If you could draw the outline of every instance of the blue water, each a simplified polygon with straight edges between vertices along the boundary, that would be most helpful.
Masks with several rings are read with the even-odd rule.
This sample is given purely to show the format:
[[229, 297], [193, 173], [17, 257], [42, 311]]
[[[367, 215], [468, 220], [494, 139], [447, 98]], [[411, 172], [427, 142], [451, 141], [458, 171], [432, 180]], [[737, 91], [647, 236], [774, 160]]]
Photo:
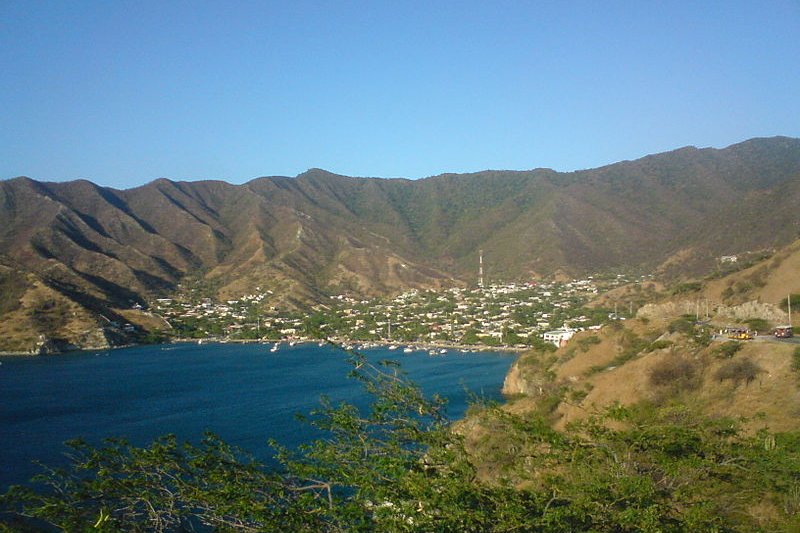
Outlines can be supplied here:
[[[314, 429], [295, 420], [295, 413], [307, 413], [319, 405], [320, 394], [334, 399], [363, 403], [365, 395], [358, 383], [346, 377], [349, 370], [346, 353], [333, 347], [308, 344], [289, 347], [285, 343], [277, 353], [269, 353], [269, 345], [182, 344], [41, 357], [0, 357], [0, 493], [10, 484], [24, 483], [41, 470], [32, 462], [36, 459], [50, 466], [66, 465], [64, 441], [81, 436], [95, 445], [108, 437], [124, 437], [136, 445], [146, 445], [158, 436], [174, 432], [180, 440], [199, 441], [205, 431], [211, 430], [228, 442], [249, 451], [259, 459], [267, 462], [272, 454], [265, 442], [272, 438], [289, 447], [314, 438]], [[470, 393], [490, 399], [499, 399], [503, 379], [514, 358], [508, 354], [480, 353], [461, 354], [453, 351], [444, 356], [432, 357], [422, 351], [406, 354], [382, 348], [363, 352], [370, 360], [395, 359], [427, 395], [437, 393], [449, 399], [448, 414], [453, 420], [464, 415]]]

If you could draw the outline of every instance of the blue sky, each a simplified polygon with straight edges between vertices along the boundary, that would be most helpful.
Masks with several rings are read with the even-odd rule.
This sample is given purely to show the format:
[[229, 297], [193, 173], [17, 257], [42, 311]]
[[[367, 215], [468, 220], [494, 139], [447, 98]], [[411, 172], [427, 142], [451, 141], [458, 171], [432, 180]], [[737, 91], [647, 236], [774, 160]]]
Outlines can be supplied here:
[[1, 0], [0, 5], [0, 180], [22, 175], [54, 181], [82, 178], [124, 189], [162, 177], [178, 180], [219, 179], [240, 183], [262, 175], [295, 175], [315, 166], [346, 175], [419, 178], [446, 172], [547, 167], [562, 171], [589, 168], [688, 145], [723, 147], [752, 137], [782, 135], [800, 137], [800, 3], [795, 0], [758, 2], [648, 1], [615, 2], [395, 1], [346, 2], [326, 1], [79, 1]]

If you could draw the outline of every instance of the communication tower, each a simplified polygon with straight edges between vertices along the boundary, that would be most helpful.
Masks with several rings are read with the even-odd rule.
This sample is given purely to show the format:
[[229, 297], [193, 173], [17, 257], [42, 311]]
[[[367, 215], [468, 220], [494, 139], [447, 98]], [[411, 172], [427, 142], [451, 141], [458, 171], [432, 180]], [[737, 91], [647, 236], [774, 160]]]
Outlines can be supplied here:
[[479, 252], [479, 277], [478, 284], [480, 288], [484, 288], [484, 283], [483, 260], [483, 252], [481, 249]]

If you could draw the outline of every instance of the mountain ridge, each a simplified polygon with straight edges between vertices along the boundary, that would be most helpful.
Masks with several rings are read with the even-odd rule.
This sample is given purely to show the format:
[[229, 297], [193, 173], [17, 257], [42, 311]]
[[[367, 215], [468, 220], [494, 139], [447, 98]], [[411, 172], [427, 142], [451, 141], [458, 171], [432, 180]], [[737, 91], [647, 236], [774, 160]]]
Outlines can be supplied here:
[[563, 271], [573, 275], [612, 270], [657, 271], [666, 276], [695, 275], [709, 270], [720, 255], [785, 245], [800, 235], [800, 223], [791, 208], [800, 204], [800, 138], [756, 138], [721, 149], [688, 147], [587, 170], [562, 173], [548, 169], [442, 174], [419, 180], [400, 178], [353, 178], [314, 168], [293, 177], [266, 175], [236, 186], [221, 180], [177, 181], [161, 178], [128, 190], [103, 187], [86, 180], [41, 182], [25, 177], [0, 181], [0, 263], [25, 276], [31, 276], [70, 300], [85, 298], [93, 309], [125, 308], [171, 292], [189, 275], [212, 283], [219, 298], [249, 293], [259, 287], [273, 291], [272, 305], [297, 308], [325, 300], [326, 296], [343, 292], [366, 296], [474, 283], [477, 277], [477, 251], [484, 250], [486, 279], [523, 280]]

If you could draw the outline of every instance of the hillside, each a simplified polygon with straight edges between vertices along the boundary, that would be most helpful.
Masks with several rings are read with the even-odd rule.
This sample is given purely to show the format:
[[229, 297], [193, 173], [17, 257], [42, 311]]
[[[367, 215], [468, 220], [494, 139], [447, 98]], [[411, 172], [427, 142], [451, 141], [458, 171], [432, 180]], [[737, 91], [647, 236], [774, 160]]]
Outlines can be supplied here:
[[[161, 179], [130, 190], [114, 190], [83, 181], [45, 184], [24, 177], [0, 182], [0, 262], [4, 284], [25, 278], [26, 282], [4, 295], [0, 309], [18, 309], [29, 287], [41, 285], [55, 292], [52, 301], [64, 298], [86, 312], [99, 327], [122, 311], [159, 295], [171, 294], [187, 277], [202, 280], [220, 298], [253, 292], [256, 287], [272, 291], [271, 305], [296, 309], [341, 292], [370, 296], [393, 293], [410, 288], [433, 288], [474, 282], [477, 251], [484, 250], [488, 279], [524, 279], [564, 272], [569, 275], [612, 270], [657, 270], [666, 278], [703, 274], [713, 269], [719, 256], [782, 247], [797, 238], [800, 222], [791, 212], [800, 201], [800, 140], [778, 137], [748, 141], [721, 150], [686, 148], [586, 171], [560, 173], [544, 169], [528, 171], [490, 171], [461, 175], [447, 174], [421, 180], [348, 178], [314, 168], [294, 178], [266, 176], [238, 186], [219, 181], [177, 182]], [[36, 326], [31, 334], [50, 336], [66, 327], [66, 317]], [[19, 325], [28, 319], [17, 317], [12, 321]], [[72, 333], [63, 341], [76, 341]]]
[[[635, 318], [612, 322], [598, 331], [577, 333], [568, 345], [552, 353], [531, 353], [519, 358], [506, 380], [504, 391], [514, 398], [510, 409], [523, 412], [546, 405], [555, 427], [560, 428], [617, 404], [628, 405], [644, 402], [659, 404], [681, 402], [711, 416], [748, 419], [746, 427], [753, 431], [765, 426], [777, 431], [796, 430], [800, 422], [800, 411], [785, 408], [800, 398], [800, 344], [774, 340], [771, 335], [772, 327], [789, 322], [785, 304], [787, 294], [800, 294], [800, 244], [798, 240], [761, 258], [742, 259], [742, 263], [722, 265], [730, 271], [724, 275], [719, 271], [705, 279], [666, 286], [649, 280], [624, 286], [598, 297], [595, 304], [608, 307], [613, 301], [636, 309]], [[729, 326], [750, 327], [762, 335], [752, 342], [731, 341], [719, 332]], [[795, 325], [798, 308], [792, 307]]]
[[[578, 501], [585, 503], [601, 525], [577, 530], [620, 531], [795, 531], [799, 525], [794, 461], [800, 424], [800, 344], [767, 340], [743, 342], [712, 338], [713, 328], [681, 315], [662, 321], [641, 318], [614, 322], [598, 331], [581, 332], [558, 351], [532, 351], [520, 357], [507, 376], [504, 389], [509, 402], [500, 406], [476, 407], [457, 426], [479, 482], [496, 487], [551, 494], [545, 513], [551, 504], [560, 506], [552, 523], [559, 524]], [[621, 524], [608, 525], [614, 513], [621, 513]], [[707, 511], [708, 522], [695, 521]]]
[[[714, 277], [705, 283], [703, 293], [708, 298], [727, 303], [740, 303], [753, 300], [781, 305], [786, 301], [787, 295], [792, 294], [800, 294], [800, 249], [800, 239], [787, 246], [779, 249], [762, 260], [752, 264], [744, 263], [741, 269], [719, 278]], [[798, 307], [796, 311], [800, 312]]]
[[775, 341], [769, 338], [747, 342], [731, 341], [725, 338], [713, 339], [707, 335], [715, 331], [716, 327], [697, 326], [676, 316], [670, 323], [637, 319], [614, 323], [599, 332], [584, 332], [575, 336], [568, 346], [550, 354], [533, 353], [520, 358], [506, 379], [504, 391], [515, 398], [510, 404], [511, 409], [520, 412], [547, 404], [555, 427], [560, 428], [617, 404], [626, 405], [647, 402], [661, 405], [676, 402], [689, 405], [707, 415], [747, 419], [745, 426], [753, 432], [765, 426], [774, 431], [796, 430], [800, 425], [800, 411], [786, 408], [800, 401], [800, 383], [795, 361], [798, 344]]

